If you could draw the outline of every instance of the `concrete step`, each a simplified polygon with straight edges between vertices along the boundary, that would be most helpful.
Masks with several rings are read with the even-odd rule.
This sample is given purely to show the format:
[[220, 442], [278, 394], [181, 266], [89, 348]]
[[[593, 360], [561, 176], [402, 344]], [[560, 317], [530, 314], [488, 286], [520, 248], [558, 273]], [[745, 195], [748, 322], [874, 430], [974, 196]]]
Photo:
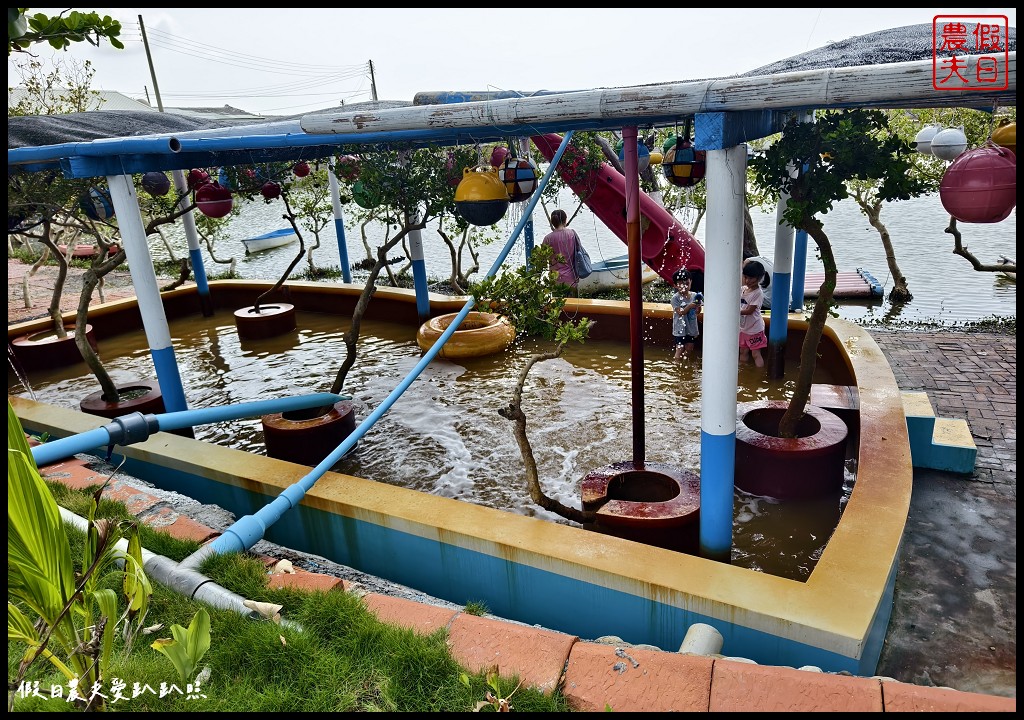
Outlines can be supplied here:
[[922, 391], [902, 391], [902, 396], [912, 454], [913, 467], [924, 468], [965, 474], [973, 472], [977, 456], [977, 449], [966, 419], [937, 418], [926, 393]]

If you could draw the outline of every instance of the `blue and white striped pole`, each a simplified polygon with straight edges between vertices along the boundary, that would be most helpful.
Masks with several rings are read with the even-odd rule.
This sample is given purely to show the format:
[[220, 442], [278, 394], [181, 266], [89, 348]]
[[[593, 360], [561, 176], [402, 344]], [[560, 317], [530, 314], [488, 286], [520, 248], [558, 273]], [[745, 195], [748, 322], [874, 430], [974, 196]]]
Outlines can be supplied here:
[[166, 319], [152, 260], [150, 255], [134, 186], [130, 175], [109, 175], [107, 181], [111, 198], [128, 261], [131, 276], [165, 407], [168, 412], [184, 411], [188, 409]]
[[783, 218], [790, 196], [781, 192], [777, 208], [773, 273], [771, 281], [771, 307], [778, 310], [772, 313], [769, 330], [768, 367], [769, 378], [783, 378], [785, 370], [785, 350], [788, 331], [788, 314], [785, 310], [788, 306], [792, 277], [794, 246], [794, 228], [785, 222]]
[[351, 283], [352, 279], [348, 255], [343, 213], [338, 182], [335, 172], [335, 163], [332, 159], [328, 164], [328, 177], [333, 209], [335, 228], [339, 254], [339, 261], [344, 283]]
[[[181, 216], [188, 246], [190, 259], [197, 286], [201, 310], [204, 317], [211, 317], [214, 313], [213, 305], [199, 243], [198, 233], [194, 217], [195, 210], [193, 208]], [[179, 204], [179, 209], [187, 206], [190, 202], [186, 173], [182, 170], [174, 170], [172, 174], [176, 190], [181, 197]]]
[[[430, 306], [421, 229], [411, 229], [407, 236], [410, 258], [412, 267], [418, 317], [421, 322], [428, 320], [430, 315]], [[407, 224], [417, 224], [421, 222], [422, 216], [418, 211], [416, 214], [407, 216]]]
[[707, 208], [701, 411], [700, 555], [728, 563], [731, 559], [737, 403], [739, 316], [739, 279], [735, 268], [741, 267], [747, 151], [745, 145], [707, 151]]

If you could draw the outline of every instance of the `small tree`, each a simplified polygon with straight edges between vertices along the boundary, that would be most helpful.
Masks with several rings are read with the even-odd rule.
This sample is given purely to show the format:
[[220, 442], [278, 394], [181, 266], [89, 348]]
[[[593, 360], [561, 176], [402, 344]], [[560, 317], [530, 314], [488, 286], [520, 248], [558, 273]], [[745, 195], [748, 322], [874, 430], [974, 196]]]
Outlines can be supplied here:
[[[779, 433], [781, 437], [793, 438], [809, 398], [820, 342], [833, 298], [838, 271], [830, 242], [818, 217], [832, 209], [833, 203], [849, 196], [849, 183], [854, 180], [877, 180], [877, 198], [884, 202], [913, 197], [923, 191], [923, 180], [911, 171], [914, 151], [907, 142], [889, 130], [883, 111], [856, 109], [824, 112], [814, 123], [802, 123], [793, 118], [787, 122], [780, 139], [750, 161], [756, 183], [762, 191], [771, 191], [775, 197], [784, 192], [791, 196], [784, 217], [793, 228], [806, 231], [814, 240], [823, 263], [825, 276], [811, 314], [800, 355], [799, 373], [791, 402], [780, 422]], [[795, 177], [790, 175], [790, 167], [797, 168]]]
[[532, 447], [527, 434], [527, 417], [522, 406], [522, 394], [530, 372], [538, 363], [560, 357], [569, 342], [584, 342], [589, 333], [591, 322], [586, 316], [571, 321], [562, 313], [571, 288], [558, 280], [558, 273], [548, 268], [554, 251], [547, 245], [538, 245], [533, 249], [528, 266], [502, 272], [473, 284], [470, 289], [478, 307], [505, 316], [516, 329], [517, 339], [535, 337], [556, 343], [554, 348], [546, 352], [535, 353], [529, 357], [520, 371], [509, 403], [498, 411], [500, 415], [514, 423], [514, 434], [524, 462], [527, 484], [531, 500], [541, 507], [576, 523], [592, 522], [596, 513], [566, 506], [544, 493]]

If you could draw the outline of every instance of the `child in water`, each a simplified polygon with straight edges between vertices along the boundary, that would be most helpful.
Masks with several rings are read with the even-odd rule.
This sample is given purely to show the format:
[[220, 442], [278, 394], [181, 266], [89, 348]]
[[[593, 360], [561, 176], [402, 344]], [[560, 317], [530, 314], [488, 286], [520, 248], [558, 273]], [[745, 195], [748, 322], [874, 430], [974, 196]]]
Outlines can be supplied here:
[[759, 283], [765, 274], [764, 266], [754, 260], [743, 265], [740, 305], [739, 362], [745, 362], [748, 354], [752, 356], [755, 364], [759, 368], [765, 366], [761, 351], [768, 345], [764, 331], [765, 325], [761, 310], [765, 296]]
[[697, 338], [699, 334], [697, 315], [703, 299], [701, 293], [692, 293], [690, 289], [692, 282], [690, 275], [685, 269], [680, 269], [673, 276], [673, 281], [676, 291], [671, 298], [670, 303], [673, 310], [673, 325], [672, 329], [674, 344], [674, 360], [679, 360], [685, 355], [692, 355], [695, 351]]

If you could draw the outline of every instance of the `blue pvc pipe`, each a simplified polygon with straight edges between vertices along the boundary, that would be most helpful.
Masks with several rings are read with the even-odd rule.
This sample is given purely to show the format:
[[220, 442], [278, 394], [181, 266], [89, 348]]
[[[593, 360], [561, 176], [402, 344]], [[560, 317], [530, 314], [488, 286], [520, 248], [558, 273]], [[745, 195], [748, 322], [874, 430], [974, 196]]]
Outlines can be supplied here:
[[[210, 408], [202, 408], [144, 416], [140, 413], [131, 413], [127, 416], [134, 415], [149, 422], [150, 427], [139, 437], [133, 437], [127, 442], [120, 441], [115, 444], [128, 444], [146, 439], [151, 432], [176, 430], [194, 426], [268, 414], [286, 412], [331, 405], [349, 397], [326, 393], [317, 393], [306, 395], [233, 404]], [[117, 436], [122, 427], [115, 421], [106, 426], [42, 444], [31, 449], [37, 466], [44, 466], [79, 453], [110, 445], [112, 437]]]
[[[305, 476], [287, 488], [271, 502], [253, 514], [240, 518], [207, 546], [214, 552], [222, 554], [248, 550], [263, 538], [267, 529], [283, 516], [285, 512], [299, 504], [304, 496], [320, 477], [341, 460], [390, 408], [437, 355], [471, 310], [475, 301], [471, 297], [435, 343], [408, 374], [377, 408], [345, 438], [339, 446]], [[532, 213], [571, 139], [573, 132], [569, 131], [565, 135], [546, 172], [532, 196], [519, 222], [488, 272], [486, 277], [492, 277], [501, 266]]]

